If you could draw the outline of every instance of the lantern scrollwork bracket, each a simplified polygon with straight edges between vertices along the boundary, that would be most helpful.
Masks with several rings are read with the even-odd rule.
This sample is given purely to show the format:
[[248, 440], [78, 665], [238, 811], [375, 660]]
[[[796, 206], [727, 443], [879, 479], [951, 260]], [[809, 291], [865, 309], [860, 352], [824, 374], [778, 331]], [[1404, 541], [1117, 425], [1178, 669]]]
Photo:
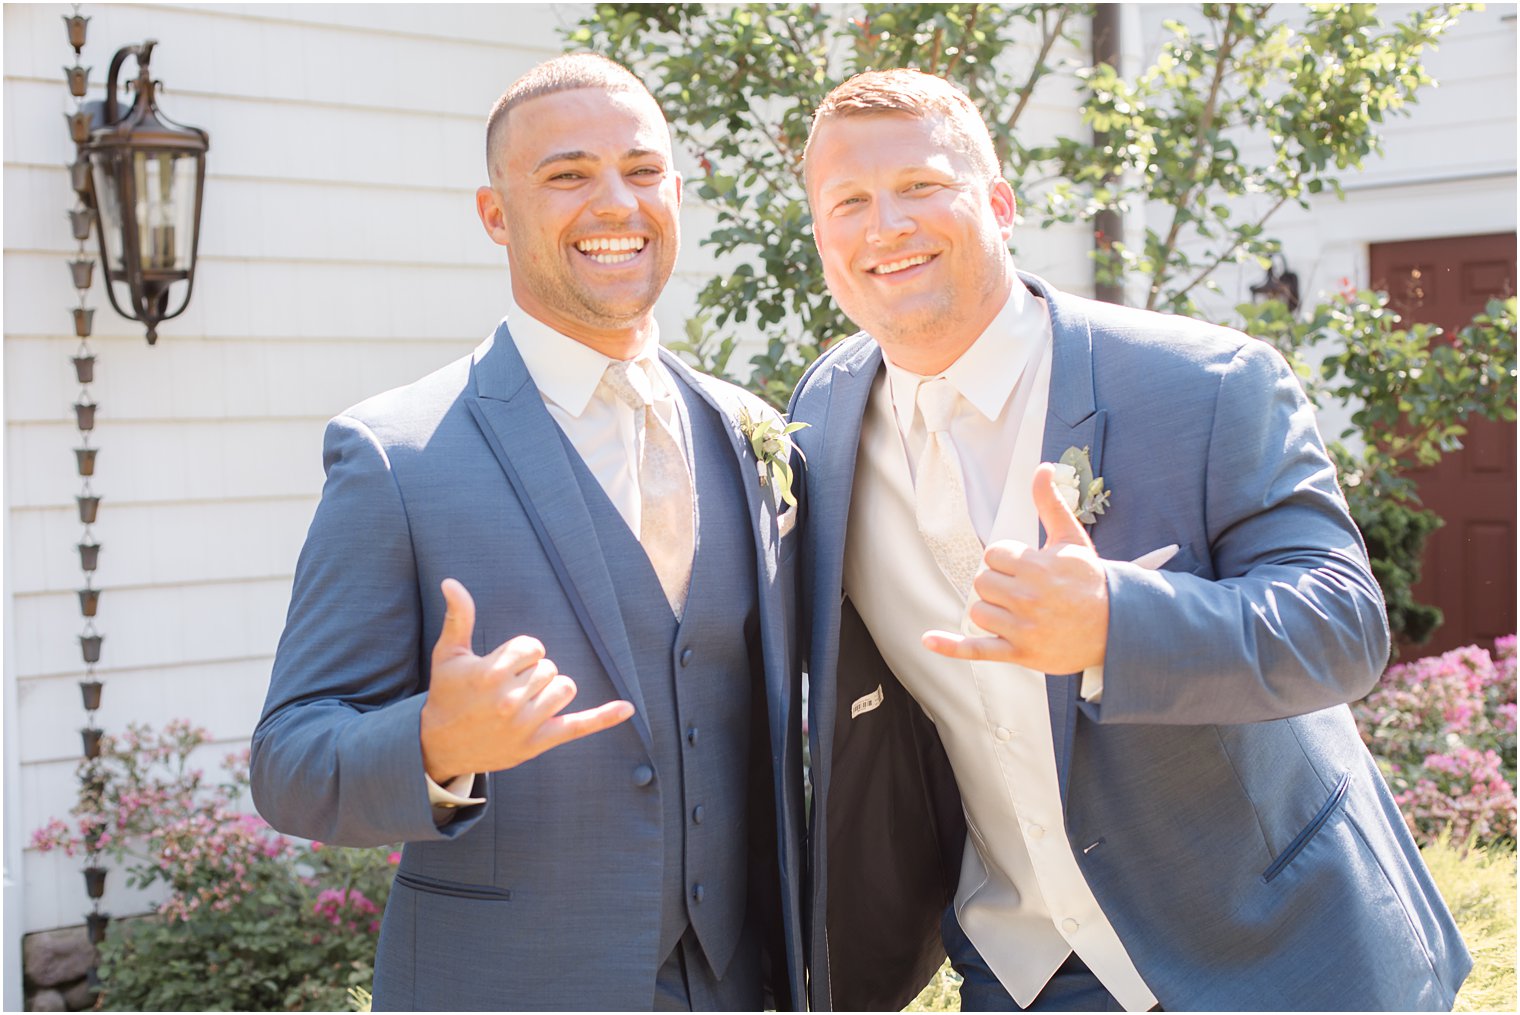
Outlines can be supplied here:
[[[121, 48], [110, 61], [105, 100], [86, 103], [81, 111], [90, 117], [89, 137], [79, 145], [81, 159], [89, 160], [91, 200], [109, 301], [120, 315], [145, 325], [148, 344], [156, 343], [158, 324], [182, 314], [193, 292], [209, 136], [206, 131], [172, 122], [156, 105], [157, 83], [150, 74], [150, 60], [156, 41]], [[135, 59], [139, 74], [131, 84], [132, 106], [123, 113], [118, 102], [119, 74], [126, 59]], [[170, 290], [179, 283], [185, 283], [176, 296]], [[118, 299], [119, 285], [127, 292]]]

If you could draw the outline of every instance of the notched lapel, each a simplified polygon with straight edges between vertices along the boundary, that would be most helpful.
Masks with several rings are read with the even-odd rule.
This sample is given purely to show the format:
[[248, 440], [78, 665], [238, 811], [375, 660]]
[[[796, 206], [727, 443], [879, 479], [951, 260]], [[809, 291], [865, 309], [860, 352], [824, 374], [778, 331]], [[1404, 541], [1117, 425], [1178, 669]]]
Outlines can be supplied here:
[[[1106, 412], [1097, 406], [1094, 382], [1091, 324], [1078, 302], [1060, 295], [1036, 276], [1019, 273], [1028, 288], [1046, 301], [1052, 323], [1052, 363], [1048, 407], [1043, 438], [1041, 460], [1056, 462], [1069, 447], [1088, 448], [1094, 475], [1101, 475]], [[1079, 676], [1047, 675], [1047, 693], [1061, 795], [1064, 804], [1067, 792], [1073, 734], [1077, 712]], [[1042, 546], [1046, 535], [1041, 525], [1040, 538]]]
[[653, 745], [630, 646], [597, 534], [584, 501], [559, 429], [548, 412], [503, 322], [489, 344], [478, 349], [472, 369], [475, 383], [466, 403], [517, 495], [585, 631], [620, 695], [636, 707], [634, 722], [646, 747]]

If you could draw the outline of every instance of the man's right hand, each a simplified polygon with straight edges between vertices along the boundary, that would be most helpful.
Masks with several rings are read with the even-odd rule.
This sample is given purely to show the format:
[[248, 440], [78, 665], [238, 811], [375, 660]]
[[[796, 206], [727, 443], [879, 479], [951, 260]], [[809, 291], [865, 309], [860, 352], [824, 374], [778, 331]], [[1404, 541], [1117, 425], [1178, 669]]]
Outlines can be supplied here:
[[474, 655], [471, 645], [475, 615], [473, 599], [462, 584], [451, 577], [440, 584], [447, 606], [443, 627], [433, 650], [430, 689], [421, 713], [421, 745], [426, 774], [441, 785], [460, 775], [511, 768], [561, 744], [610, 728], [630, 718], [635, 712], [631, 702], [615, 700], [585, 711], [559, 715], [578, 693], [573, 679], [558, 672], [539, 640], [526, 636], [513, 637], [485, 656]]

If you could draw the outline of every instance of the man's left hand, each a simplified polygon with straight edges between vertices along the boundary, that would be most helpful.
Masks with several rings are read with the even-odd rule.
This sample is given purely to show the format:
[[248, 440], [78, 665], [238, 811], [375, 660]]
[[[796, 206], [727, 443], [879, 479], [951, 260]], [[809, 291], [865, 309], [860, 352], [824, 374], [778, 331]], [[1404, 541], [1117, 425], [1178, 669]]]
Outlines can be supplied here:
[[925, 648], [953, 658], [1015, 663], [1043, 673], [1068, 674], [1104, 663], [1108, 622], [1107, 584], [1104, 568], [1086, 531], [1054, 487], [1054, 468], [1046, 462], [1034, 471], [1033, 500], [1047, 537], [1044, 546], [1036, 550], [1014, 539], [989, 544], [984, 555], [985, 568], [973, 582], [977, 597], [970, 605], [968, 617], [988, 635], [972, 637], [941, 631], [928, 631], [922, 636]]

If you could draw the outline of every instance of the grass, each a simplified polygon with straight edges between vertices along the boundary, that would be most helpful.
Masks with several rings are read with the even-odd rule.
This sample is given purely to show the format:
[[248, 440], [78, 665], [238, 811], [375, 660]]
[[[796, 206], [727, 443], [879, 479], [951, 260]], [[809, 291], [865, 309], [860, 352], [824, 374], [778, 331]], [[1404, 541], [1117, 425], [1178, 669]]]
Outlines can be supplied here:
[[[1474, 848], [1466, 852], [1444, 840], [1422, 850], [1426, 863], [1455, 918], [1474, 961], [1474, 969], [1457, 996], [1455, 1012], [1515, 1011], [1517, 999], [1517, 934], [1516, 930], [1517, 872], [1516, 852], [1513, 847]], [[905, 1012], [959, 1012], [959, 978], [946, 963]]]
[[1425, 848], [1421, 853], [1456, 919], [1475, 966], [1456, 999], [1455, 1011], [1515, 1011], [1517, 998], [1516, 853], [1513, 847], [1474, 848], [1466, 853], [1444, 840]]

